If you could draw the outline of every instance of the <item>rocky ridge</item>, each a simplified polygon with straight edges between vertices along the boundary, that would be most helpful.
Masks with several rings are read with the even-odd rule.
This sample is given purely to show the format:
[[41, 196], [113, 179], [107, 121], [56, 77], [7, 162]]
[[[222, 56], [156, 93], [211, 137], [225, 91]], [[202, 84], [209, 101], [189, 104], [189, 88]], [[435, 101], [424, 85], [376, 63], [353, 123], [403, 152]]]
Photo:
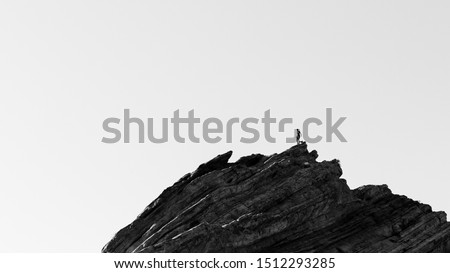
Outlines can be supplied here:
[[244, 157], [233, 163], [229, 163], [232, 152], [227, 152], [199, 166], [197, 170], [184, 176], [172, 186], [163, 191], [133, 222], [118, 232], [110, 242], [103, 248], [101, 252], [450, 252], [450, 225], [444, 212], [433, 212], [430, 206], [393, 193], [386, 185], [370, 185], [351, 190], [342, 176], [342, 170], [338, 160], [317, 162], [317, 151], [309, 152], [305, 143], [295, 146], [281, 153], [267, 156], [256, 154]]

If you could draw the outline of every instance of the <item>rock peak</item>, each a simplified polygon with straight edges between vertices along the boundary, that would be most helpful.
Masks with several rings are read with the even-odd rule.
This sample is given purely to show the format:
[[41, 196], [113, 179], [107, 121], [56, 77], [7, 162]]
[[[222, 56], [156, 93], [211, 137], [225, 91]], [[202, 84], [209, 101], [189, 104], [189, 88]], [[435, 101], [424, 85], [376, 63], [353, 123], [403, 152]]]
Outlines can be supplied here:
[[186, 174], [173, 185], [165, 190], [130, 224], [118, 232], [110, 242], [103, 248], [102, 252], [446, 252], [450, 251], [450, 226], [444, 212], [433, 212], [430, 206], [425, 205], [401, 195], [393, 194], [387, 185], [368, 185], [351, 190], [342, 176], [342, 170], [338, 160], [317, 162], [318, 155], [315, 150], [309, 152], [306, 143], [300, 143], [280, 153], [269, 156], [254, 154], [242, 157], [234, 163], [229, 162], [232, 151], [222, 154], [199, 166], [194, 172]]

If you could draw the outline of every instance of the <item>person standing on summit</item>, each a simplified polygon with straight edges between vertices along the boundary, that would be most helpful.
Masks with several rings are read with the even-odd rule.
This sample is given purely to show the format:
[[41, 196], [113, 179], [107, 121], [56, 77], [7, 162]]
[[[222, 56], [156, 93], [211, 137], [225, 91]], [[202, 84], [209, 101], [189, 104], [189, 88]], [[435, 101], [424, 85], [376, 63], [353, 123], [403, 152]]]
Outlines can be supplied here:
[[303, 142], [302, 140], [301, 142], [301, 137], [302, 135], [299, 129], [296, 129], [296, 140], [297, 144], [302, 144]]

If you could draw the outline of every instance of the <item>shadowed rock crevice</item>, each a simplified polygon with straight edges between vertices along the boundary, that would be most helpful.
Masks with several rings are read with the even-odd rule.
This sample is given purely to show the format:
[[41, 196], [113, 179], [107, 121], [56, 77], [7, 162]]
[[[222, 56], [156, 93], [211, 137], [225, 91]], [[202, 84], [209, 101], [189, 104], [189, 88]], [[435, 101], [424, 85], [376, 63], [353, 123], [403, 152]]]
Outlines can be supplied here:
[[163, 191], [133, 222], [118, 232], [110, 242], [103, 248], [102, 252], [450, 252], [450, 226], [444, 212], [433, 212], [430, 206], [419, 203], [404, 196], [393, 194], [387, 185], [370, 185], [351, 190], [342, 176], [342, 170], [338, 160], [317, 162], [318, 155], [316, 151], [309, 152], [305, 144], [299, 144], [281, 153], [268, 156], [257, 154], [243, 157], [234, 163], [229, 163], [232, 152], [227, 152], [199, 166], [197, 170], [184, 176], [172, 186]]

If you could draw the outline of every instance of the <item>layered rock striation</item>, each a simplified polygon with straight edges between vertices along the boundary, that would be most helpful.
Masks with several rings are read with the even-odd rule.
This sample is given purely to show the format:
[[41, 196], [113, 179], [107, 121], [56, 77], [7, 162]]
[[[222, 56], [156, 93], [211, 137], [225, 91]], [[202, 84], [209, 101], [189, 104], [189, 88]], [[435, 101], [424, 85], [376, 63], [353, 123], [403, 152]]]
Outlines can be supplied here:
[[102, 252], [450, 252], [450, 226], [444, 212], [433, 212], [430, 206], [393, 193], [386, 185], [370, 185], [351, 190], [342, 176], [342, 170], [338, 160], [317, 162], [317, 151], [309, 152], [306, 144], [299, 144], [281, 153], [268, 156], [257, 154], [244, 157], [233, 163], [228, 162], [232, 152], [227, 152], [199, 166], [197, 170], [184, 176], [172, 186], [168, 188], [139, 215], [136, 220], [118, 232], [110, 242], [103, 248]]

